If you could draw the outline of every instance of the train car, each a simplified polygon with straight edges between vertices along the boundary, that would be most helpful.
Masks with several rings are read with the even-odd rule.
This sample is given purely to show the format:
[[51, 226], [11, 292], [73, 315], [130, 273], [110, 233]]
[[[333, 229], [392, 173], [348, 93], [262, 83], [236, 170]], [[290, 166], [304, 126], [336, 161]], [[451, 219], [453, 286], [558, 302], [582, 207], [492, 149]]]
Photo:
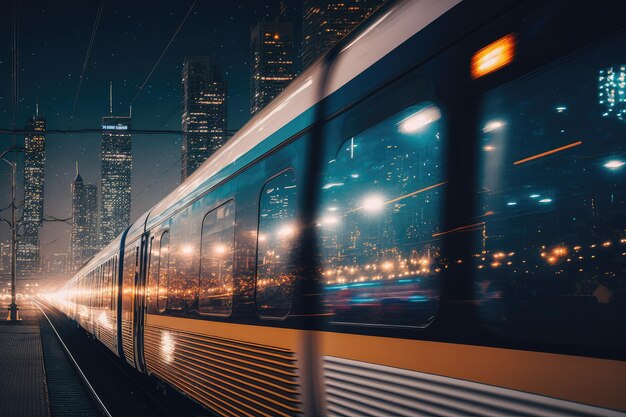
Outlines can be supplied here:
[[64, 287], [52, 299], [53, 303], [65, 314], [86, 330], [115, 354], [122, 357], [123, 353], [121, 344], [117, 341], [121, 340], [121, 324], [117, 323], [121, 316], [121, 281], [125, 238], [128, 231], [127, 229], [88, 261]]
[[[103, 342], [106, 333], [98, 318], [116, 314], [118, 355], [139, 371], [155, 376], [214, 412], [229, 416], [352, 415], [533, 415], [619, 416], [626, 412], [626, 260], [626, 30], [621, 2], [408, 0], [388, 3], [298, 78], [182, 184], [130, 227], [106, 255], [97, 255], [61, 292], [83, 297], [67, 313]], [[97, 279], [103, 260], [119, 265], [118, 279]], [[117, 294], [117, 305], [99, 302], [101, 288]]]

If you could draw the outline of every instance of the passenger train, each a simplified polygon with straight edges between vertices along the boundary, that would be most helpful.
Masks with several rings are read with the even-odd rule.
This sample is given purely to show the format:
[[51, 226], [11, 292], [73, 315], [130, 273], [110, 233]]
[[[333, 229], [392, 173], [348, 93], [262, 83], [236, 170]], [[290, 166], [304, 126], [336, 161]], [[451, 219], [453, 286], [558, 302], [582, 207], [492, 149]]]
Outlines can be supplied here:
[[191, 176], [95, 256], [52, 299], [67, 315], [137, 371], [154, 376], [208, 409], [225, 416], [382, 416], [443, 415], [618, 416], [626, 411], [626, 5], [619, 1], [408, 0], [388, 3], [293, 82]]

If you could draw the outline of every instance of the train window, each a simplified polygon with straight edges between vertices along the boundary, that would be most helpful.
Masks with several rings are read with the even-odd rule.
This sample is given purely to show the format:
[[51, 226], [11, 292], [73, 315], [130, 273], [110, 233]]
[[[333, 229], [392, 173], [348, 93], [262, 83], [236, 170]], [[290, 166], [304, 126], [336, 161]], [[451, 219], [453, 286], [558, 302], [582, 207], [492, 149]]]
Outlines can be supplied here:
[[198, 205], [190, 205], [172, 217], [169, 238], [169, 246], [168, 250], [169, 260], [167, 272], [167, 311], [176, 314], [196, 315], [197, 311], [197, 303], [199, 276], [200, 248], [200, 223], [203, 214], [195, 210]]
[[327, 161], [322, 188], [322, 203], [318, 222], [322, 260], [322, 276], [326, 307], [334, 322], [341, 323], [394, 326], [424, 326], [431, 320], [437, 307], [439, 295], [439, 274], [442, 268], [440, 230], [444, 186], [443, 151], [444, 120], [440, 109], [433, 102], [423, 102], [399, 113], [346, 140], [333, 158]]
[[487, 326], [505, 336], [551, 343], [621, 347], [626, 346], [626, 141], [626, 63], [623, 52], [626, 45], [626, 37], [622, 36], [549, 66], [489, 93], [484, 100], [483, 115], [479, 128], [482, 136], [481, 189], [484, 226], [474, 254], [476, 261], [475, 289], [482, 317]]
[[264, 317], [285, 317], [291, 308], [294, 273], [290, 260], [298, 228], [295, 222], [296, 194], [296, 179], [295, 172], [290, 169], [268, 181], [263, 188], [260, 199], [257, 254], [256, 305], [258, 313]]
[[169, 253], [169, 231], [166, 230], [161, 234], [159, 247], [157, 280], [156, 297], [157, 310], [161, 312], [165, 311], [167, 307], [168, 291], [168, 275]]
[[205, 215], [202, 225], [199, 297], [199, 313], [226, 315], [231, 313], [233, 290], [233, 272], [235, 225], [235, 202], [231, 200]]

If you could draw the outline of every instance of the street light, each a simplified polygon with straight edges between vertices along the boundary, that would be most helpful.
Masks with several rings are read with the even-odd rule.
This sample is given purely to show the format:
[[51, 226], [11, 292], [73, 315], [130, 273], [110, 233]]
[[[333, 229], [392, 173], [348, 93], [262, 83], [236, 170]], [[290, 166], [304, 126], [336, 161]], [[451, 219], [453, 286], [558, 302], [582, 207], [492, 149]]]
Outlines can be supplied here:
[[16, 169], [17, 165], [15, 161], [10, 161], [4, 157], [6, 154], [12, 152], [20, 152], [24, 149], [16, 146], [12, 146], [0, 153], [0, 159], [8, 164], [11, 168], [11, 200], [10, 204], [11, 210], [11, 221], [2, 218], [11, 228], [11, 303], [9, 306], [7, 320], [10, 321], [19, 321], [19, 309], [16, 303], [16, 271], [17, 249], [17, 224], [16, 201]]

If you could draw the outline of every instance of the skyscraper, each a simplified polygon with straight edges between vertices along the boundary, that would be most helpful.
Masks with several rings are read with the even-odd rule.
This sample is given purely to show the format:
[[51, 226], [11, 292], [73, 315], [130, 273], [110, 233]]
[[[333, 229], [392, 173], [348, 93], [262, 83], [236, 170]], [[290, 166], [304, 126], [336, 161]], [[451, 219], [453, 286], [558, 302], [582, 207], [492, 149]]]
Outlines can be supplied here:
[[131, 206], [131, 175], [132, 167], [131, 144], [131, 135], [129, 131], [131, 127], [131, 116], [112, 116], [112, 105], [110, 105], [110, 115], [102, 118], [101, 175], [100, 245], [104, 246], [110, 242], [130, 224]]
[[40, 268], [40, 253], [39, 230], [43, 219], [44, 195], [45, 134], [46, 128], [45, 118], [39, 116], [37, 108], [37, 114], [27, 121], [24, 152], [24, 184], [23, 231], [17, 246], [17, 270], [20, 275], [25, 276], [38, 272]]
[[84, 183], [80, 175], [77, 162], [76, 167], [76, 177], [71, 187], [72, 195], [72, 218], [73, 220], [71, 233], [70, 252], [70, 268], [72, 272], [77, 270], [92, 256], [97, 252], [98, 248], [97, 221], [97, 186]]
[[7, 275], [11, 273], [11, 242], [2, 242], [0, 245], [0, 274], [5, 274]]
[[48, 273], [58, 275], [64, 275], [68, 273], [68, 254], [63, 252], [64, 253], [56, 253], [52, 254], [52, 256], [49, 260]]
[[387, 0], [303, 0], [303, 16], [302, 63], [302, 69], [306, 68], [338, 42]]
[[182, 72], [182, 128], [185, 133], [183, 134], [181, 179], [183, 181], [190, 175], [210, 156], [225, 143], [227, 135], [227, 86], [221, 75], [220, 69], [211, 63], [210, 58], [206, 56], [192, 56], [185, 59]]
[[619, 67], [610, 67], [599, 71], [598, 86], [598, 90], [599, 104], [604, 107], [603, 117], [614, 117], [625, 122], [626, 118], [626, 66], [623, 65]]
[[251, 48], [251, 80], [250, 84], [251, 96], [251, 115], [255, 114], [264, 107], [279, 94], [296, 75], [293, 23], [281, 21], [277, 18], [275, 22], [270, 22], [262, 20], [252, 28], [250, 40]]

